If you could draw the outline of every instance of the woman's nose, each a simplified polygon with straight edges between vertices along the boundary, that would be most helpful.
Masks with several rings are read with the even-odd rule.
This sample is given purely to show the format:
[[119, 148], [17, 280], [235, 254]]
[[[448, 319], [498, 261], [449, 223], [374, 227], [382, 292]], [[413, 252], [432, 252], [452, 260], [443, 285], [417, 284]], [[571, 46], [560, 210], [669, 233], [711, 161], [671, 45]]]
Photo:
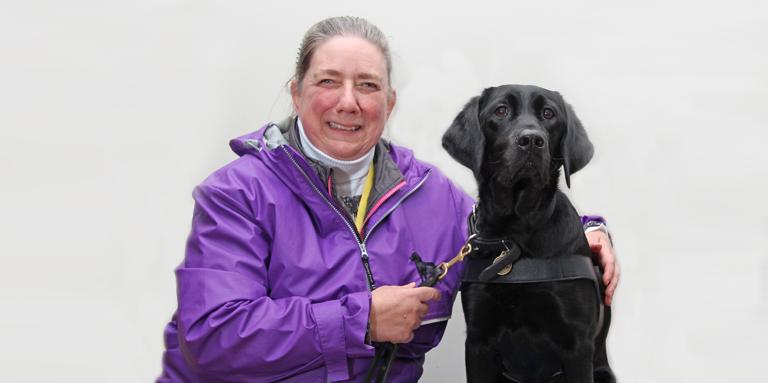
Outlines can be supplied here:
[[346, 85], [342, 87], [341, 86], [340, 91], [339, 100], [337, 106], [337, 111], [339, 112], [356, 113], [360, 111], [359, 107], [358, 102], [353, 85]]

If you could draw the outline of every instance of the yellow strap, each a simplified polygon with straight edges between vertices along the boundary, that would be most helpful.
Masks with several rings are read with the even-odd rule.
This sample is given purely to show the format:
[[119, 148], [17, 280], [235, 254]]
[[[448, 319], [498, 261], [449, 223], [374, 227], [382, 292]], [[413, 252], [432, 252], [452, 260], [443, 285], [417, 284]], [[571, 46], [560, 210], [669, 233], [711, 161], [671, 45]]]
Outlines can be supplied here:
[[363, 225], [365, 220], [365, 216], [367, 211], [368, 200], [372, 189], [374, 178], [374, 171], [373, 160], [369, 167], [368, 173], [366, 178], [363, 192], [360, 200], [355, 219], [355, 225], [358, 231], [358, 232], [362, 234]]

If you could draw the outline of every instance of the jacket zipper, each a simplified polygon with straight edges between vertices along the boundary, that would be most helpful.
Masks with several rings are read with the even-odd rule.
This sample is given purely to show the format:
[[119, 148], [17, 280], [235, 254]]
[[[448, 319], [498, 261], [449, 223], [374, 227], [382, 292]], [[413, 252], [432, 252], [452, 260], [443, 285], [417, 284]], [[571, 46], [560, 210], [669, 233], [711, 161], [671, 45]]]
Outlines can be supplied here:
[[367, 280], [369, 285], [369, 290], [371, 291], [375, 289], [376, 287], [371, 268], [369, 262], [369, 255], [366, 247], [364, 243], [358, 242], [361, 252], [361, 256], [364, 269], [366, 273]]
[[[365, 273], [369, 290], [372, 291], [377, 288], [369, 261], [369, 255], [367, 249], [363, 240], [361, 240], [361, 235], [348, 214], [341, 213], [341, 215], [348, 227], [352, 227], [357, 235], [358, 243], [361, 253], [361, 258]], [[333, 205], [338, 214], [340, 212], [334, 196], [332, 185], [332, 177], [333, 169], [330, 169], [328, 179], [328, 194], [333, 199], [326, 202]]]
[[369, 260], [369, 255], [365, 243], [375, 227], [387, 217], [393, 211], [402, 204], [402, 202], [420, 188], [431, 174], [431, 169], [428, 169], [424, 177], [410, 191], [397, 201], [388, 211], [383, 214], [381, 218], [372, 224], [370, 228], [362, 238], [356, 229], [350, 223], [346, 216], [340, 212], [335, 204], [331, 202], [323, 192], [318, 188], [305, 171], [296, 161], [292, 154], [287, 150], [286, 145], [281, 147], [293, 164], [302, 174], [316, 193], [319, 194], [326, 203], [340, 217], [347, 227], [353, 234], [357, 242], [361, 252], [361, 258], [366, 276], [366, 280], [369, 291], [373, 291], [377, 287], [373, 275]]
[[360, 249], [363, 266], [366, 274], [366, 280], [369, 291], [375, 290], [376, 286], [370, 266], [369, 261], [369, 256], [365, 245], [359, 234], [349, 222], [349, 221], [327, 197], [314, 183], [303, 168], [298, 164], [292, 154], [287, 149], [285, 145], [281, 146], [281, 147], [295, 167], [299, 170], [316, 193], [320, 195], [327, 205], [331, 207], [334, 212], [340, 217], [347, 227], [352, 233], [356, 240]]

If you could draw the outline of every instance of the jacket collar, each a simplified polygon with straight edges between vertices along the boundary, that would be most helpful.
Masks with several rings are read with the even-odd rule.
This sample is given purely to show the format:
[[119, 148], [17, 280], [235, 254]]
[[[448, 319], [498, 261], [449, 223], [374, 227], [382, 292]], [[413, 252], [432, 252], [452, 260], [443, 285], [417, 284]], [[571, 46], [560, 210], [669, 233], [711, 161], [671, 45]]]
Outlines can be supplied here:
[[[392, 148], [390, 143], [383, 138], [379, 140], [376, 146], [374, 158], [374, 184], [369, 201], [369, 207], [381, 198], [392, 188], [404, 180], [404, 176], [390, 154]], [[298, 130], [296, 117], [289, 117], [274, 125], [281, 131], [283, 141], [273, 138], [276, 144], [287, 144], [302, 155], [302, 156], [310, 165], [324, 183], [331, 175], [331, 169], [317, 161], [313, 160], [306, 155], [302, 146]]]

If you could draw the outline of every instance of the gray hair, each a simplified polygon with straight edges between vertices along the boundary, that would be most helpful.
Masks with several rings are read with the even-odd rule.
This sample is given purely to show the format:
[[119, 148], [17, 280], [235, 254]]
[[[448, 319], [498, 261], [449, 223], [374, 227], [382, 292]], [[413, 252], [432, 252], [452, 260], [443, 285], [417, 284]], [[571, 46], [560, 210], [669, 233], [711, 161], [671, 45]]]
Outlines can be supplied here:
[[315, 51], [320, 45], [334, 37], [339, 36], [352, 36], [361, 38], [376, 46], [380, 50], [386, 61], [387, 79], [387, 83], [391, 90], [391, 57], [388, 43], [385, 36], [376, 26], [365, 19], [359, 17], [345, 16], [327, 18], [318, 22], [308, 29], [303, 38], [297, 56], [294, 78], [297, 82], [298, 87], [300, 88], [304, 77], [309, 68], [311, 60]]

